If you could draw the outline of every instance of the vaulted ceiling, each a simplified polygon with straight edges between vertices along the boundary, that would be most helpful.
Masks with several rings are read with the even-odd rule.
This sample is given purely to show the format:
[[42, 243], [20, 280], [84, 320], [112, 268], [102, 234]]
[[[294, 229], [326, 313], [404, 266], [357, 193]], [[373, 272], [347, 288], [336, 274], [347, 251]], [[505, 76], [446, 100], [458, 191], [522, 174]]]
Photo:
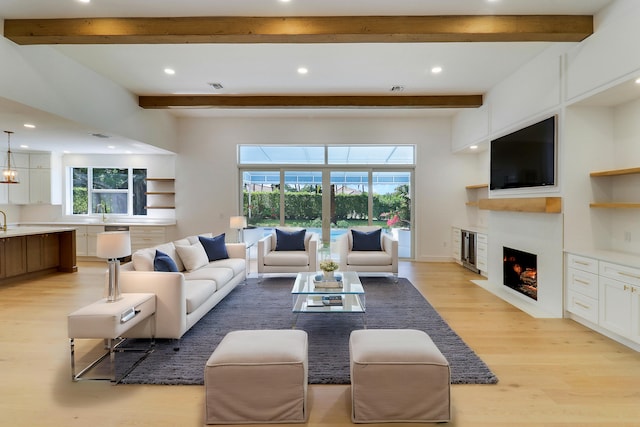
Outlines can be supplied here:
[[[454, 115], [454, 107], [471, 108], [481, 105], [483, 95], [508, 75], [554, 43], [578, 43], [593, 31], [593, 16], [611, 0], [369, 0], [293, 0], [286, 2], [275, 0], [137, 0], [94, 1], [86, 4], [73, 0], [51, 2], [43, 0], [0, 0], [0, 17], [4, 18], [4, 36], [27, 49], [30, 44], [45, 44], [138, 95], [142, 108], [172, 108], [173, 114], [195, 116], [259, 116], [332, 115]], [[175, 74], [164, 73], [171, 68]]]

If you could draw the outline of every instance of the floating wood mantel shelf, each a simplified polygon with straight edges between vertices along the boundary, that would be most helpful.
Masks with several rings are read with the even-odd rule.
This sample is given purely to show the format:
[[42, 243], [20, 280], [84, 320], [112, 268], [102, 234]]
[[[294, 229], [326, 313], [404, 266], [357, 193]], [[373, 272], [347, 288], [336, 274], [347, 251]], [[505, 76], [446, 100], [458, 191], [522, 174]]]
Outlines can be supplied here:
[[535, 197], [533, 198], [506, 198], [480, 199], [478, 202], [479, 209], [483, 210], [500, 211], [531, 212], [536, 213], [562, 213], [562, 201], [561, 197]]
[[488, 188], [488, 184], [476, 184], [472, 185], [467, 185], [465, 188], [470, 190], [475, 189], [477, 189]]

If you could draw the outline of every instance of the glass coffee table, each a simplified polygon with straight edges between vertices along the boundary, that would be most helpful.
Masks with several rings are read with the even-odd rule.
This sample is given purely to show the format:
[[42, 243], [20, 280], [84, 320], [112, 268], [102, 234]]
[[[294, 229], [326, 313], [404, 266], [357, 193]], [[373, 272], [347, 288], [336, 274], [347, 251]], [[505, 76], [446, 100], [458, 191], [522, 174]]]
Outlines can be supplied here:
[[342, 287], [322, 287], [322, 281], [317, 281], [317, 273], [313, 272], [298, 273], [291, 292], [293, 299], [293, 307], [292, 312], [294, 316], [292, 328], [295, 328], [299, 314], [304, 313], [321, 313], [334, 314], [341, 313], [362, 314], [364, 327], [366, 328], [366, 299], [364, 289], [356, 272], [348, 271], [337, 273], [341, 278]]

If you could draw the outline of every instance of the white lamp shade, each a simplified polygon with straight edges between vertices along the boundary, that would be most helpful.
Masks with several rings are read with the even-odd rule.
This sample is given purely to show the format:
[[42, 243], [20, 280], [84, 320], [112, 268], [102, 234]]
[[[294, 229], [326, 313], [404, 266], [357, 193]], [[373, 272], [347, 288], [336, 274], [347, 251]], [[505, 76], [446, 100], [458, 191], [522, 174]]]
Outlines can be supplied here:
[[112, 232], [103, 232], [97, 234], [97, 245], [96, 256], [100, 258], [111, 259], [124, 257], [131, 254], [131, 248], [130, 235], [128, 231], [116, 231]]
[[246, 227], [247, 226], [247, 222], [246, 217], [242, 216], [232, 216], [230, 219], [230, 228], [235, 229], [241, 229]]

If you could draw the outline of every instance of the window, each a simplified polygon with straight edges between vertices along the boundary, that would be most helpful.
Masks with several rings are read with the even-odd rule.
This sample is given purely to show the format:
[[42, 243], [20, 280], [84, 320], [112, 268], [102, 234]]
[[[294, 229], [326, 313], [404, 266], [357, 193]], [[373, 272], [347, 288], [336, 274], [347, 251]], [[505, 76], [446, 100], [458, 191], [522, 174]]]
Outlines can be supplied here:
[[95, 168], [85, 167], [83, 168], [72, 168], [71, 173], [71, 210], [73, 215], [111, 214], [122, 215], [146, 215], [146, 169], [118, 168]]
[[401, 165], [406, 166], [415, 165], [415, 146], [411, 145], [322, 145], [309, 146], [288, 145], [239, 145], [238, 156], [238, 164], [243, 165], [316, 165]]
[[238, 145], [238, 158], [242, 189], [240, 210], [252, 226], [271, 228], [279, 225], [300, 226], [320, 233], [325, 244], [335, 240], [352, 226], [377, 225], [399, 238], [399, 257], [412, 258], [412, 208], [413, 175], [415, 166], [415, 145], [329, 145], [305, 146], [293, 145]]

